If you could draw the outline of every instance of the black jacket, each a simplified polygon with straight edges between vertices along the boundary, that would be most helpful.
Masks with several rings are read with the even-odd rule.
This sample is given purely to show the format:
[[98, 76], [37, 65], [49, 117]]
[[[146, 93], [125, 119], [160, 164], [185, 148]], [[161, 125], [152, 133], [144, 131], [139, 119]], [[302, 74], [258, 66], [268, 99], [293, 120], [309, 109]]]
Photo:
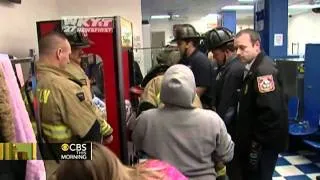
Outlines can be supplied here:
[[91, 71], [91, 75], [89, 77], [90, 79], [93, 83], [91, 87], [94, 95], [101, 99], [104, 99], [105, 97], [104, 91], [103, 66], [102, 62], [100, 62], [98, 63], [93, 65]]
[[215, 75], [215, 64], [212, 63], [205, 54], [198, 50], [195, 50], [191, 55], [187, 57], [183, 57], [179, 63], [188, 66], [192, 71], [193, 72], [197, 88], [198, 87], [203, 87], [207, 88], [206, 92], [200, 97], [202, 104], [204, 108], [212, 108], [213, 90]]
[[237, 138], [236, 143], [241, 152], [247, 152], [252, 141], [255, 141], [261, 144], [263, 149], [264, 148], [272, 149], [279, 152], [286, 150], [288, 141], [288, 121], [287, 102], [283, 92], [282, 81], [279, 75], [278, 69], [271, 59], [263, 53], [260, 53], [257, 57], [244, 80], [240, 96], [239, 107], [239, 111], [237, 123]]
[[133, 70], [134, 74], [133, 72], [134, 78], [134, 85], [136, 86], [141, 84], [143, 79], [143, 74], [142, 76], [141, 70], [139, 65], [135, 60], [133, 63]]
[[229, 61], [223, 66], [219, 70], [218, 74], [216, 78], [215, 89], [215, 96], [213, 104], [214, 105], [219, 116], [223, 119], [227, 126], [232, 122], [234, 122], [236, 115], [239, 98], [240, 90], [242, 86], [242, 80], [245, 67], [239, 60], [234, 58]]
[[0, 163], [0, 180], [21, 180], [25, 179], [26, 171], [26, 162], [28, 161], [22, 160], [1, 160]]

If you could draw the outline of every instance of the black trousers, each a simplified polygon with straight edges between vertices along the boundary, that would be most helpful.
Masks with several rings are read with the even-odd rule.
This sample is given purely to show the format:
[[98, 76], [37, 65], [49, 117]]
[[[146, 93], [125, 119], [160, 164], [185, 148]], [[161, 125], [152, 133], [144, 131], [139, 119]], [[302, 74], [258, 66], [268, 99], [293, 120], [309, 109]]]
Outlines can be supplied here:
[[272, 180], [273, 172], [274, 172], [279, 153], [278, 152], [271, 149], [262, 149], [260, 158], [258, 163], [258, 167], [255, 171], [248, 169], [248, 158], [248, 154], [240, 153], [238, 155], [236, 151], [235, 154], [233, 161], [229, 164], [226, 166], [228, 167], [227, 172], [230, 179], [231, 180]]
[[[227, 172], [227, 174], [230, 180], [239, 180], [239, 178], [241, 174], [241, 169], [238, 167], [241, 167], [241, 163], [240, 165], [241, 160], [239, 160], [239, 155], [234, 154], [233, 160], [226, 164]], [[233, 141], [235, 142], [236, 138], [236, 127], [235, 118], [230, 124], [226, 125], [228, 133], [229, 133]], [[236, 153], [236, 148], [234, 153]]]
[[25, 179], [26, 171], [26, 162], [28, 161], [18, 160], [1, 160], [0, 163], [0, 180], [21, 180]]

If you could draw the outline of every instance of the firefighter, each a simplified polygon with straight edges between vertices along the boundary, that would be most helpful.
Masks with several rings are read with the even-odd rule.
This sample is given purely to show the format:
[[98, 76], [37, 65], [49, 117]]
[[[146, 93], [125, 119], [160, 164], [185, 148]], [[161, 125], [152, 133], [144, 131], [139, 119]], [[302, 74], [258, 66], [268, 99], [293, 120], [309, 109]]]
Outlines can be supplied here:
[[279, 75], [279, 71], [271, 59], [261, 49], [261, 39], [259, 33], [251, 29], [246, 29], [239, 32], [235, 37], [234, 43], [237, 51], [237, 55], [241, 62], [246, 63], [245, 67], [244, 80], [239, 102], [239, 109], [236, 129], [237, 133], [235, 157], [240, 163], [241, 175], [236, 179], [255, 180], [271, 180], [278, 157], [279, 152], [286, 150], [288, 141], [288, 130], [287, 103], [285, 95], [283, 91], [282, 81]]
[[213, 78], [214, 67], [213, 63], [208, 59], [206, 55], [199, 50], [198, 49], [199, 42], [202, 37], [197, 33], [195, 29], [192, 25], [188, 24], [181, 24], [176, 27], [174, 34], [174, 38], [173, 42], [177, 42], [178, 47], [181, 55], [181, 61], [178, 63], [188, 66], [192, 71], [195, 77], [196, 84], [197, 88], [197, 93], [201, 100], [202, 104], [204, 108], [210, 108], [212, 99], [213, 82], [214, 76]]
[[[68, 40], [71, 46], [71, 50], [70, 61], [66, 68], [66, 71], [73, 75], [82, 83], [82, 87], [85, 94], [86, 102], [87, 100], [90, 104], [92, 100], [92, 94], [90, 86], [90, 81], [84, 71], [81, 67], [81, 58], [84, 54], [83, 49], [86, 48], [90, 47], [90, 46], [93, 42], [90, 41], [85, 33], [75, 32], [72, 34], [67, 35]], [[99, 122], [101, 127], [101, 132], [104, 138], [104, 144], [109, 144], [113, 139], [112, 133], [113, 129], [111, 127], [106, 121], [106, 114], [102, 112], [94, 105], [92, 105], [93, 108], [97, 114], [99, 118]]]
[[[240, 90], [242, 85], [242, 79], [244, 71], [244, 65], [236, 58], [236, 54], [234, 46], [234, 36], [232, 32], [228, 29], [223, 27], [219, 27], [206, 32], [206, 41], [209, 49], [218, 65], [218, 73], [216, 77], [214, 96], [212, 105], [214, 106], [213, 108], [224, 121], [226, 125], [228, 132], [231, 136], [234, 141], [235, 138], [235, 124], [237, 108], [239, 97]], [[236, 167], [233, 168], [233, 164], [232, 162], [226, 167], [228, 168], [227, 172], [228, 176], [232, 179], [237, 179], [232, 175]]]
[[[160, 92], [163, 75], [168, 68], [172, 65], [176, 64], [179, 60], [180, 59], [179, 52], [173, 49], [164, 49], [163, 51], [158, 54], [157, 59], [159, 65], [147, 74], [145, 82], [146, 84], [144, 88], [144, 90], [141, 96], [139, 107], [139, 112], [154, 108], [160, 107], [161, 103], [160, 98]], [[196, 94], [193, 105], [198, 108], [202, 108], [201, 102], [198, 96]], [[149, 79], [148, 81], [146, 80]]]
[[[39, 104], [39, 112], [43, 137], [47, 143], [81, 143], [87, 141], [93, 141], [101, 143], [102, 137], [100, 130], [100, 124], [98, 121], [99, 118], [89, 102], [85, 99], [87, 98], [82, 87], [82, 82], [72, 74], [65, 71], [69, 61], [69, 57], [71, 53], [71, 48], [67, 39], [62, 33], [53, 32], [43, 36], [39, 42], [39, 60], [37, 64], [37, 96]], [[45, 161], [47, 177], [50, 179], [55, 179], [55, 172], [59, 165], [59, 161], [49, 160]], [[54, 159], [55, 153], [51, 151], [49, 152], [46, 151], [47, 156]], [[50, 150], [51, 145], [48, 145]]]
[[244, 71], [244, 65], [236, 58], [236, 54], [234, 46], [234, 37], [232, 33], [229, 29], [222, 27], [218, 27], [208, 32], [207, 37], [208, 47], [218, 65], [218, 73], [216, 77], [215, 96], [213, 104], [214, 108], [219, 115], [225, 122], [229, 133], [232, 135], [234, 134], [232, 130], [236, 116], [236, 113], [239, 95], [242, 83], [242, 79]]

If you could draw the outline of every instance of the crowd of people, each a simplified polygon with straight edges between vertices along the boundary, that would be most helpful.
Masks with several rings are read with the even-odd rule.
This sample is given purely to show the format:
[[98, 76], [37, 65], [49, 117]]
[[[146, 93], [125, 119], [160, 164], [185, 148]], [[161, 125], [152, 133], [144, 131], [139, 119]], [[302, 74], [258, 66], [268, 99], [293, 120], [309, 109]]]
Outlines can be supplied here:
[[[138, 150], [147, 157], [160, 159], [170, 163], [176, 167], [190, 179], [234, 179], [239, 180], [244, 179], [271, 180], [279, 153], [285, 151], [288, 143], [287, 98], [283, 91], [282, 81], [274, 61], [265, 54], [261, 45], [261, 39], [259, 33], [251, 29], [246, 29], [234, 34], [227, 28], [219, 27], [205, 33], [204, 42], [206, 52], [200, 51], [199, 44], [202, 38], [192, 25], [184, 24], [176, 29], [174, 41], [177, 45], [177, 50], [181, 54], [175, 66], [171, 63], [163, 63], [175, 61], [168, 57], [164, 62], [159, 55], [159, 68], [154, 68], [148, 75], [148, 81], [141, 96], [140, 114], [133, 124], [132, 139]], [[213, 61], [208, 59], [208, 55], [210, 51]]]
[[[101, 75], [95, 76], [94, 85], [91, 78], [81, 66], [83, 53], [83, 48], [89, 47], [91, 43], [85, 35], [80, 33], [70, 36], [60, 32], [50, 32], [39, 40], [39, 60], [36, 65], [37, 71], [37, 91], [39, 114], [35, 114], [34, 105], [30, 100], [34, 99], [32, 88], [22, 93], [31, 120], [35, 126], [37, 118], [41, 119], [41, 133], [34, 128], [38, 141], [44, 141], [48, 143], [93, 143], [92, 160], [81, 160], [63, 161], [55, 159], [57, 152], [47, 152], [52, 160], [45, 160], [47, 179], [99, 180], [162, 179], [183, 180], [187, 179], [196, 180], [226, 179], [239, 180], [271, 180], [279, 153], [286, 150], [288, 142], [287, 102], [278, 68], [263, 50], [259, 33], [251, 29], [242, 30], [236, 34], [224, 27], [217, 27], [201, 36], [191, 24], [183, 24], [176, 27], [172, 43], [178, 44], [175, 49], [171, 47], [160, 53], [157, 57], [159, 65], [153, 69], [143, 78], [139, 75], [139, 84], [144, 89], [140, 95], [136, 116], [131, 116], [128, 125], [131, 139], [142, 161], [131, 167], [124, 165], [107, 146], [113, 141], [113, 130], [106, 120], [106, 112], [97, 107], [93, 102], [93, 98], [101, 98], [104, 102], [102, 63], [94, 63], [96, 70]], [[202, 41], [206, 51], [198, 48]]]

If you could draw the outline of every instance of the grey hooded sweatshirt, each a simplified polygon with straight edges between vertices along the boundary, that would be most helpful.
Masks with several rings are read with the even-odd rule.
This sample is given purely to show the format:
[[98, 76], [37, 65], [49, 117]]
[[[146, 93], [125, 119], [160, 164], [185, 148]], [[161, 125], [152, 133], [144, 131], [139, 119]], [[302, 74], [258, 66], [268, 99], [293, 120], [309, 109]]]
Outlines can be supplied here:
[[137, 150], [142, 151], [152, 158], [156, 158], [167, 162], [173, 165], [177, 168], [185, 175], [191, 179], [202, 180], [215, 179], [216, 173], [214, 167], [216, 161], [227, 162], [233, 159], [233, 155], [234, 145], [222, 119], [213, 111], [193, 107], [192, 103], [195, 96], [196, 90], [195, 80], [192, 72], [187, 66], [181, 65], [174, 65], [167, 70], [165, 74], [162, 82], [160, 99], [166, 105], [162, 108], [152, 109], [144, 112], [138, 117], [133, 131], [132, 138]]

